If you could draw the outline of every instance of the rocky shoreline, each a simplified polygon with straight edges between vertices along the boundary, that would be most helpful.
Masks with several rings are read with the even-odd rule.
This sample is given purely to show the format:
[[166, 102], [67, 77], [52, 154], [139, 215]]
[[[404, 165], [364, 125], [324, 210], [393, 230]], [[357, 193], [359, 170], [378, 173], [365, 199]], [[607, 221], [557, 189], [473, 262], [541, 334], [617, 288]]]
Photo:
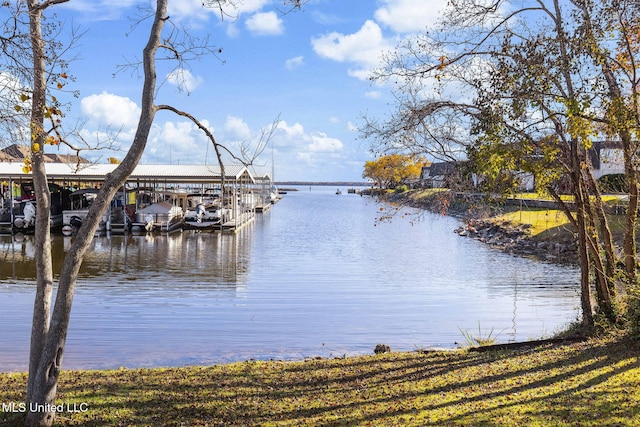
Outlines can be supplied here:
[[496, 249], [519, 256], [528, 257], [543, 261], [561, 264], [572, 264], [577, 265], [578, 261], [576, 240], [572, 233], [559, 234], [543, 238], [537, 236], [531, 237], [529, 224], [515, 224], [503, 221], [499, 221], [493, 218], [491, 204], [478, 198], [463, 194], [452, 195], [450, 192], [446, 198], [440, 195], [421, 196], [420, 191], [409, 191], [400, 193], [393, 193], [384, 198], [390, 202], [438, 213], [443, 213], [460, 219], [463, 223], [453, 231], [460, 236], [474, 239], [484, 243]]
[[573, 236], [568, 236], [547, 240], [532, 238], [529, 233], [530, 224], [513, 224], [506, 222], [499, 223], [491, 219], [470, 219], [453, 231], [460, 236], [471, 238], [482, 242], [494, 248], [516, 255], [530, 257], [544, 261], [565, 264], [577, 264], [577, 246]]

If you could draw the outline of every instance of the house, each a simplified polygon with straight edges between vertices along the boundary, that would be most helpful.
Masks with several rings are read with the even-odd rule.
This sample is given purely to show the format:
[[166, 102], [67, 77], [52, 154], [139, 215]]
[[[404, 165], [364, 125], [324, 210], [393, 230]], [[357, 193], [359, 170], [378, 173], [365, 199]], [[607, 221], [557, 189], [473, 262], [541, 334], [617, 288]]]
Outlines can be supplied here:
[[605, 175], [620, 174], [624, 174], [624, 157], [621, 143], [617, 141], [596, 141], [588, 151], [588, 155], [591, 165], [590, 165], [593, 176], [596, 180]]
[[457, 167], [455, 163], [451, 162], [434, 162], [429, 165], [422, 167], [420, 178], [421, 186], [429, 188], [440, 188], [447, 187], [448, 178], [455, 174]]
[[422, 167], [420, 176], [418, 180], [419, 186], [425, 188], [448, 188], [455, 184], [459, 184], [466, 180], [470, 186], [475, 187], [478, 185], [478, 176], [474, 173], [465, 173], [465, 165], [468, 163], [464, 161], [449, 161], [447, 162], [434, 162], [428, 165]]
[[451, 161], [447, 162], [435, 162], [422, 168], [419, 180], [421, 188], [450, 188], [454, 185], [461, 185], [466, 188], [474, 188], [479, 185], [481, 178], [476, 173], [468, 170], [468, 161]]
[[[21, 162], [26, 158], [30, 157], [30, 147], [22, 144], [13, 144], [0, 150], [0, 162]], [[74, 155], [62, 154], [45, 154], [44, 157], [45, 162], [50, 163], [69, 163], [73, 164], [80, 163], [90, 163], [87, 159]]]
[[[624, 158], [621, 144], [617, 141], [596, 141], [588, 151], [588, 156], [592, 173], [596, 180], [606, 175], [624, 174]], [[435, 162], [431, 164], [423, 167], [417, 184], [421, 187], [434, 188], [450, 187], [455, 182], [459, 182], [461, 173], [460, 166], [466, 162]], [[517, 178], [519, 190], [524, 191], [532, 191], [535, 187], [535, 180], [533, 174], [519, 170], [512, 173], [516, 180]], [[470, 177], [473, 187], [477, 187], [482, 178], [471, 172]]]

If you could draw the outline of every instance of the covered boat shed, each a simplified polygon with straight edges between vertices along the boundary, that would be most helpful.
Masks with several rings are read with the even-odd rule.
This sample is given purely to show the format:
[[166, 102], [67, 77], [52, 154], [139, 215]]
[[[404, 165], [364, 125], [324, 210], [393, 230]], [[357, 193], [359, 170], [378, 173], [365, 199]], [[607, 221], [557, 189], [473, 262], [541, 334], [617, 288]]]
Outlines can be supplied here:
[[[223, 180], [220, 166], [208, 165], [157, 165], [139, 164], [124, 185], [130, 188], [150, 188], [154, 191], [168, 191], [197, 192], [205, 189], [218, 187], [225, 195], [229, 195], [233, 201], [232, 206], [232, 218], [229, 228], [238, 227], [252, 217], [246, 213], [254, 211], [253, 192], [256, 182], [248, 168], [243, 165], [225, 165], [224, 189], [222, 189]], [[90, 187], [99, 187], [107, 175], [115, 170], [118, 164], [96, 164], [46, 163], [45, 167], [49, 182], [68, 188], [80, 189]], [[3, 203], [17, 196], [13, 189], [21, 184], [32, 180], [31, 176], [22, 171], [24, 164], [20, 162], [0, 162], [0, 181], [1, 199]]]
[[[220, 166], [206, 165], [151, 165], [141, 164], [136, 167], [127, 182], [131, 183], [138, 182], [151, 182], [175, 184], [220, 184], [222, 175]], [[92, 164], [46, 163], [45, 167], [49, 180], [56, 181], [91, 183], [98, 183], [104, 180], [105, 176], [116, 168], [118, 164]], [[21, 168], [25, 165], [21, 162], [0, 162], [0, 180], [5, 181], [12, 180], [16, 181], [30, 179], [29, 174], [25, 174]], [[225, 181], [233, 184], [244, 183], [255, 183], [249, 170], [244, 165], [225, 165]]]

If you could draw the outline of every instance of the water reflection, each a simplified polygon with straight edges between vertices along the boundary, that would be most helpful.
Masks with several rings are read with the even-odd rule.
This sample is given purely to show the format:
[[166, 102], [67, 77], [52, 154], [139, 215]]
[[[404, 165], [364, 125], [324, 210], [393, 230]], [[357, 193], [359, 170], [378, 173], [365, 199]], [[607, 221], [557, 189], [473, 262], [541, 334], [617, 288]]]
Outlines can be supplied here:
[[[227, 286], [233, 286], [245, 280], [250, 257], [252, 232], [249, 226], [235, 234], [223, 234], [216, 232], [190, 232], [167, 234], [147, 234], [138, 236], [124, 235], [113, 235], [94, 238], [79, 272], [80, 283], [85, 279], [102, 283], [106, 280], [115, 286], [127, 281], [166, 283], [186, 285], [209, 284]], [[1, 282], [16, 281], [33, 281], [35, 269], [35, 237], [31, 235], [2, 235], [0, 239], [0, 255], [3, 261], [0, 265], [0, 278]], [[52, 237], [52, 258], [55, 272], [59, 273], [64, 257], [72, 242], [72, 237], [57, 235]]]

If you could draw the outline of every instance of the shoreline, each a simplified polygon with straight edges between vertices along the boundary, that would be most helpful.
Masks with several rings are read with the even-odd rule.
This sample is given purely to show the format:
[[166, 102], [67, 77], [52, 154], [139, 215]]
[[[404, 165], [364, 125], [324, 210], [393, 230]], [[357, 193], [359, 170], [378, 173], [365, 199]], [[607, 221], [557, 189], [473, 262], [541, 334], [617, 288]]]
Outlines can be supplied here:
[[[604, 425], [637, 426], [640, 422], [640, 393], [636, 384], [640, 369], [637, 360], [640, 349], [636, 343], [620, 337], [575, 342], [549, 343], [534, 348], [500, 349], [483, 352], [469, 351], [435, 352], [388, 352], [367, 356], [287, 362], [266, 362], [252, 361], [204, 367], [167, 368], [100, 371], [62, 371], [56, 404], [61, 408], [54, 425], [85, 426], [139, 425], [244, 426], [270, 425], [275, 426], [360, 425], [396, 426], [457, 425]], [[25, 414], [22, 406], [26, 374], [0, 374], [0, 426], [23, 425]]]
[[487, 201], [480, 195], [459, 193], [426, 191], [422, 190], [409, 190], [404, 192], [379, 195], [383, 201], [454, 217], [461, 221], [461, 225], [452, 231], [460, 236], [474, 239], [486, 244], [492, 248], [498, 250], [518, 256], [535, 259], [539, 261], [565, 265], [578, 265], [577, 247], [575, 238], [569, 230], [554, 230], [550, 232], [532, 236], [530, 232], [531, 224], [513, 222], [500, 219], [496, 216], [502, 212], [497, 209], [505, 209], [504, 205], [497, 208]]

